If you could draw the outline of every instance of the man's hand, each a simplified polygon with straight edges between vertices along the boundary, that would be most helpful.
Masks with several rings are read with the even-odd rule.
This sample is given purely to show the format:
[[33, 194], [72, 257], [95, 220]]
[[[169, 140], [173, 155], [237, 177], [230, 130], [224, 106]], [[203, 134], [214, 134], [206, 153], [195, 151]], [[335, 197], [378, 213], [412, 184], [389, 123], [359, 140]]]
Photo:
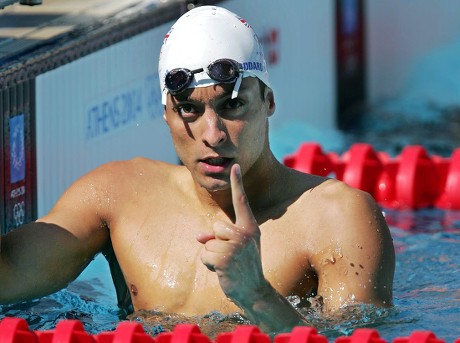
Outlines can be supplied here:
[[200, 243], [204, 244], [204, 250], [201, 256], [202, 262], [212, 271], [216, 272], [222, 289], [229, 298], [239, 305], [261, 295], [267, 288], [272, 289], [263, 274], [260, 249], [260, 229], [250, 207], [244, 190], [241, 173], [240, 166], [236, 164], [231, 169], [230, 177], [233, 205], [235, 213], [235, 223], [220, 221], [215, 222], [213, 228], [213, 234], [200, 234], [197, 238]]
[[230, 178], [232, 194], [232, 200], [235, 213], [235, 223], [230, 223], [219, 221], [214, 224], [214, 234], [200, 234], [197, 238], [200, 243], [204, 244], [204, 250], [201, 256], [201, 261], [212, 271], [216, 271], [221, 287], [225, 294], [243, 310], [248, 318], [266, 332], [289, 332], [294, 326], [307, 324], [301, 316], [284, 297], [279, 294], [264, 277], [261, 260], [260, 229], [249, 205], [244, 189], [239, 165], [234, 165], [231, 170]]

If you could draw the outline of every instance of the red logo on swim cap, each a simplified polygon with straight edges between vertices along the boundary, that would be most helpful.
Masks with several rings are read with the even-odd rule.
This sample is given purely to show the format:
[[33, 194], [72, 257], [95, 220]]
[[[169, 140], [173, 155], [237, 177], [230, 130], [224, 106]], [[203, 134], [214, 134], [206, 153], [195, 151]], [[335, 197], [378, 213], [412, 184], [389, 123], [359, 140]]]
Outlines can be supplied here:
[[242, 24], [243, 22], [244, 26], [246, 26], [247, 28], [251, 28], [250, 24], [244, 19], [240, 17], [237, 17]]
[[167, 41], [170, 36], [172, 31], [173, 31], [174, 28], [171, 28], [165, 36], [164, 39], [163, 44], [166, 44]]

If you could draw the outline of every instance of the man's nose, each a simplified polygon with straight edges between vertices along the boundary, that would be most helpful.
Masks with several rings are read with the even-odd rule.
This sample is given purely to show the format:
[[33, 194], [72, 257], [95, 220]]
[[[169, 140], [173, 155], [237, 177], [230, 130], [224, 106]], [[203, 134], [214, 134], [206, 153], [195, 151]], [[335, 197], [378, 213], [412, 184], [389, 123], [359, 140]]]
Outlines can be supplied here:
[[224, 143], [227, 138], [227, 134], [225, 130], [225, 126], [220, 117], [214, 111], [210, 110], [205, 112], [203, 116], [203, 126], [202, 138], [206, 145], [212, 147], [216, 147]]

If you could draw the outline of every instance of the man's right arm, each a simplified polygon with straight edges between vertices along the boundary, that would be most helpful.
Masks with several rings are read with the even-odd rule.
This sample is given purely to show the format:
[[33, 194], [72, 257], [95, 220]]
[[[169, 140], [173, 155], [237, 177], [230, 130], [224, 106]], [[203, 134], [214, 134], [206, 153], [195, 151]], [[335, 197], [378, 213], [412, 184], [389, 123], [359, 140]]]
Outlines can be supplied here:
[[49, 214], [35, 222], [27, 224], [10, 232], [1, 238], [0, 273], [0, 303], [12, 303], [32, 299], [52, 293], [67, 286], [67, 284], [76, 278], [99, 251], [103, 249], [109, 238], [109, 230], [105, 224], [104, 215], [108, 213], [101, 200], [100, 192], [93, 187], [101, 178], [101, 171], [87, 175], [75, 182], [62, 196]]

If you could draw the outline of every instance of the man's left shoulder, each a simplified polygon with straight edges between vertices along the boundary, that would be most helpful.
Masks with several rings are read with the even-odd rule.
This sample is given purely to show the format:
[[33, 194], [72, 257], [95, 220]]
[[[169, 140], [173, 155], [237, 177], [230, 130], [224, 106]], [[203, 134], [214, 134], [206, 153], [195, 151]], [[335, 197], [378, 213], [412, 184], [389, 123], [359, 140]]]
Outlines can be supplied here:
[[322, 185], [324, 188], [322, 202], [327, 205], [327, 210], [330, 215], [332, 227], [338, 236], [343, 237], [357, 237], [355, 236], [366, 237], [374, 236], [376, 238], [387, 232], [388, 228], [381, 208], [375, 200], [369, 193], [350, 186], [343, 182], [336, 180], [331, 180]]
[[[354, 232], [359, 232], [363, 233], [367, 230], [371, 230], [376, 227], [385, 227], [386, 225], [381, 209], [372, 196], [366, 192], [350, 186], [343, 182], [335, 179], [328, 179], [305, 191], [297, 200], [298, 207], [302, 209], [303, 216], [315, 216], [321, 224], [322, 230], [332, 231], [339, 231], [341, 235], [348, 235]], [[371, 221], [374, 225], [368, 225]]]
[[319, 198], [330, 206], [339, 206], [342, 210], [351, 209], [356, 206], [359, 208], [366, 207], [376, 208], [378, 207], [373, 197], [369, 193], [350, 186], [344, 182], [334, 179], [327, 179], [327, 180], [318, 185], [315, 190]]

